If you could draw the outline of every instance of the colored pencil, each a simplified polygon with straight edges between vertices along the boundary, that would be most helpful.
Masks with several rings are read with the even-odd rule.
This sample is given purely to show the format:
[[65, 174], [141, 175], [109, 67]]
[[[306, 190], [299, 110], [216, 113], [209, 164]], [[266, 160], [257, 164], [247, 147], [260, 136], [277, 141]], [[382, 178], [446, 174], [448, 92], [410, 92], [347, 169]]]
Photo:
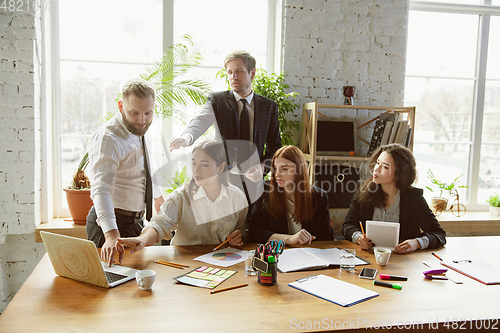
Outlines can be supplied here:
[[216, 290], [212, 290], [211, 293], [212, 294], [220, 292], [234, 289], [242, 287], [244, 287], [248, 286], [248, 282], [247, 284], [243, 284], [237, 285], [230, 287], [225, 288]]
[[190, 266], [168, 262], [163, 261], [159, 260], [154, 260], [154, 263], [156, 263], [164, 265], [181, 269], [189, 267]]
[[364, 237], [366, 238], [366, 235], [364, 231], [363, 226], [361, 221], [359, 221], [359, 222], [361, 229], [362, 232]]
[[218, 249], [230, 241], [231, 238], [228, 238], [228, 239], [212, 250], [214, 251], [218, 250]]

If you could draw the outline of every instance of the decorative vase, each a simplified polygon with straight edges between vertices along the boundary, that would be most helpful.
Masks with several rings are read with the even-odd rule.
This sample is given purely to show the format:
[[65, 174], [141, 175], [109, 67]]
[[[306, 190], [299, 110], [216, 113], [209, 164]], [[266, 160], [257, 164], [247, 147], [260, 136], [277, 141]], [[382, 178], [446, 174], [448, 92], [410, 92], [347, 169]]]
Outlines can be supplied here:
[[500, 216], [500, 207], [494, 207], [490, 205], [489, 208], [489, 214], [492, 216]]
[[355, 93], [356, 89], [355, 86], [343, 86], [344, 104], [345, 105], [353, 105], [353, 97]]
[[85, 225], [87, 216], [89, 211], [93, 205], [93, 203], [90, 197], [90, 189], [75, 189], [63, 188], [66, 194], [68, 205], [74, 224]]
[[432, 210], [436, 216], [440, 215], [443, 210], [446, 210], [448, 202], [448, 200], [440, 197], [436, 197], [438, 198], [432, 198]]

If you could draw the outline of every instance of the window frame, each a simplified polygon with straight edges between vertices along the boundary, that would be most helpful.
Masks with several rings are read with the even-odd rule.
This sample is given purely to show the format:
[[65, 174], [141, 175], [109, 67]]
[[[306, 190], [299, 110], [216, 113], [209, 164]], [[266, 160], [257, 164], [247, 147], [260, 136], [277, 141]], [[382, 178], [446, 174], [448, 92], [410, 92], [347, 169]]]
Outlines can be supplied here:
[[[39, 221], [43, 223], [48, 222], [55, 218], [62, 217], [69, 217], [69, 211], [61, 207], [62, 193], [58, 190], [62, 187], [61, 176], [61, 112], [60, 61], [89, 61], [80, 59], [61, 59], [60, 55], [59, 26], [59, 0], [54, 0], [54, 11], [42, 11], [41, 16], [42, 56], [42, 75], [45, 79], [41, 92], [41, 126], [42, 130], [41, 137], [42, 182], [41, 187], [41, 217]], [[282, 68], [282, 40], [284, 5], [283, 0], [268, 0], [268, 10], [267, 51], [266, 68], [268, 72], [280, 72]], [[174, 0], [163, 0], [163, 52], [173, 44]], [[171, 136], [172, 130], [172, 123], [168, 119], [162, 118], [162, 130], [163, 136]], [[90, 61], [96, 64], [104, 61]]]
[[[410, 1], [409, 10], [414, 11], [456, 14], [479, 15], [478, 28], [478, 36], [476, 54], [475, 75], [473, 78], [459, 77], [450, 77], [407, 75], [405, 77], [414, 78], [430, 78], [463, 79], [473, 79], [474, 83], [474, 89], [471, 132], [471, 140], [468, 142], [461, 142], [461, 144], [470, 144], [470, 151], [468, 165], [469, 169], [467, 183], [469, 190], [467, 193], [467, 209], [472, 210], [487, 210], [488, 204], [477, 203], [479, 180], [480, 158], [482, 142], [482, 134], [484, 106], [489, 34], [491, 16], [500, 16], [500, 6], [491, 6], [491, 0], [483, 0], [483, 4], [475, 5], [431, 2], [421, 1]], [[427, 143], [420, 140], [418, 143]]]

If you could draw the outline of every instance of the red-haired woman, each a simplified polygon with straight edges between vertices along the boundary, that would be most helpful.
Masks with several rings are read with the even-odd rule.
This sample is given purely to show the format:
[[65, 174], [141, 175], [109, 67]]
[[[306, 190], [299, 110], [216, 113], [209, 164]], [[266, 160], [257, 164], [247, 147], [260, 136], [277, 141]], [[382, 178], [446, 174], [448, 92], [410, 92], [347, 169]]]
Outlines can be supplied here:
[[361, 221], [365, 225], [366, 220], [393, 222], [400, 224], [399, 245], [394, 249], [398, 253], [410, 253], [418, 249], [437, 248], [446, 244], [445, 232], [441, 227], [422, 195], [423, 191], [412, 186], [416, 179], [416, 163], [412, 152], [404, 146], [397, 144], [390, 144], [379, 148], [370, 158], [369, 165], [373, 167], [372, 176], [366, 180], [353, 199], [342, 228], [342, 232], [346, 239], [358, 244], [364, 250], [371, 249], [375, 244], [362, 234], [359, 223]]
[[330, 224], [328, 198], [326, 192], [309, 184], [306, 161], [301, 151], [296, 146], [284, 146], [274, 153], [271, 169], [271, 180], [266, 186], [266, 191], [253, 207], [249, 225], [250, 239], [255, 242], [264, 243], [272, 239], [284, 240], [286, 245], [309, 244], [314, 240], [333, 240], [333, 232]]

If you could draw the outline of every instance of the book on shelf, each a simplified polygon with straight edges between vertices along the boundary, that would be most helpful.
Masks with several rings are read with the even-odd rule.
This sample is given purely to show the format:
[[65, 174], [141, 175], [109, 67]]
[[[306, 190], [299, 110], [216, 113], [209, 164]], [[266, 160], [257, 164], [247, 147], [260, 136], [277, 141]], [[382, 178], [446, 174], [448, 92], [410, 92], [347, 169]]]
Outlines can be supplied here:
[[393, 123], [393, 127], [391, 131], [390, 137], [389, 138], [388, 143], [393, 143], [394, 141], [395, 136], [398, 128], [398, 123], [400, 115], [399, 113], [395, 113], [394, 115], [395, 117]]
[[407, 140], [405, 141], [405, 145], [407, 148], [411, 148], [410, 147], [412, 143], [412, 140], [413, 128], [409, 128], [408, 133]]
[[385, 127], [385, 121], [378, 119], [375, 124], [370, 144], [369, 149], [367, 155], [369, 156], [379, 147], [383, 134]]
[[393, 122], [391, 121], [386, 121], [386, 122], [380, 145], [381, 146], [385, 145], [389, 143], [389, 139], [391, 131], [393, 126]]
[[394, 139], [394, 143], [404, 144], [403, 143], [405, 134], [408, 129], [408, 120], [401, 120], [399, 121], [398, 122], [398, 129], [396, 135]]
[[[391, 127], [395, 120], [396, 115], [393, 113], [385, 113], [381, 114], [375, 124], [371, 140], [369, 149], [367, 155], [369, 156], [382, 144], [382, 140], [384, 136], [387, 127]], [[390, 126], [386, 126], [391, 122]], [[390, 132], [390, 128], [388, 131]], [[387, 135], [389, 136], [389, 132]], [[387, 138], [387, 142], [389, 142], [388, 140]]]

